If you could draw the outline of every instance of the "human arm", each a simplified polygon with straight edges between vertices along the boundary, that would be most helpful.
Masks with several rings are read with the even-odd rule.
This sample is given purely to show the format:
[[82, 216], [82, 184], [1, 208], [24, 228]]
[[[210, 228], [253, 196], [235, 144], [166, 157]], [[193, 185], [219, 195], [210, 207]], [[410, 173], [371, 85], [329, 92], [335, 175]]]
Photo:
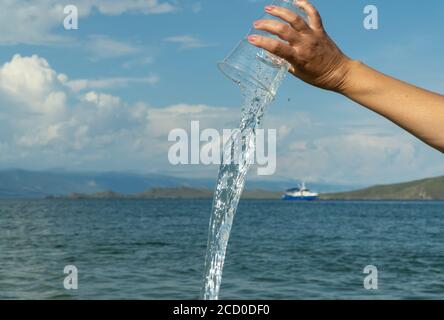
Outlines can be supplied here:
[[308, 23], [301, 17], [288, 9], [277, 7], [265, 7], [268, 13], [283, 20], [282, 22], [271, 20], [263, 20], [255, 22], [255, 28], [278, 36], [281, 40], [256, 35], [248, 38], [251, 43], [287, 60], [291, 65], [290, 72], [302, 80], [317, 87], [336, 92], [345, 96], [388, 119], [411, 133], [426, 143], [444, 153], [444, 96], [417, 87], [391, 77], [377, 71], [356, 60], [352, 60], [343, 53], [325, 31], [318, 11], [307, 0], [298, 0], [295, 4], [306, 12], [308, 17]]

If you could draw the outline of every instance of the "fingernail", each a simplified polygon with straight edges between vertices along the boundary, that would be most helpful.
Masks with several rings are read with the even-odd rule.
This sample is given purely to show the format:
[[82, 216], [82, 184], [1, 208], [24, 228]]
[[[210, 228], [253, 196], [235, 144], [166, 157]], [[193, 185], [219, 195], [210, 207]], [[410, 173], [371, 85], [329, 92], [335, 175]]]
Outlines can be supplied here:
[[269, 12], [273, 11], [275, 7], [273, 6], [266, 6], [265, 9], [265, 11]]
[[252, 35], [248, 37], [248, 41], [252, 43], [256, 42], [257, 38], [257, 36], [256, 35]]
[[256, 28], [260, 26], [260, 22], [259, 21], [255, 21], [253, 24], [254, 27]]

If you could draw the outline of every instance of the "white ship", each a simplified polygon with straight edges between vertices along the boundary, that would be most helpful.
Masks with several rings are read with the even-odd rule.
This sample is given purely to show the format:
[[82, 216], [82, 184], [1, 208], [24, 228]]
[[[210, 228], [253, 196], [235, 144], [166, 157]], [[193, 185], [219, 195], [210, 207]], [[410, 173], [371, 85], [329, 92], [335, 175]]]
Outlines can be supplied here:
[[287, 190], [286, 191], [282, 198], [283, 200], [304, 201], [313, 201], [318, 199], [320, 194], [312, 192], [307, 188], [306, 189], [305, 183], [303, 183], [297, 188], [295, 188]]

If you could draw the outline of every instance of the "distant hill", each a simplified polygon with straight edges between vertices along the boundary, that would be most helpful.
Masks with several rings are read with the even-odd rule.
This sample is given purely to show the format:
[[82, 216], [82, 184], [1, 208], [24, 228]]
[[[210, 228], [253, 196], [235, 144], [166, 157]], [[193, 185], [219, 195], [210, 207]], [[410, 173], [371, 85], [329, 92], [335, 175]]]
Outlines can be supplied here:
[[[132, 194], [143, 191], [149, 188], [158, 187], [168, 187], [186, 185], [186, 179], [157, 175], [142, 175], [127, 173], [119, 173], [111, 172], [105, 173], [83, 172], [61, 172], [43, 171], [39, 172], [23, 170], [6, 170], [0, 172], [0, 198], [41, 198], [50, 195], [65, 195], [71, 193], [94, 193], [112, 190], [119, 193], [128, 194]], [[199, 181], [195, 183], [204, 183], [204, 181]]]
[[[321, 194], [321, 200], [444, 200], [444, 177], [439, 177], [398, 184], [376, 186], [355, 191], [338, 193]], [[213, 195], [213, 190], [206, 188], [178, 187], [168, 187], [166, 188], [151, 188], [143, 192], [129, 195], [118, 193], [111, 191], [88, 194], [72, 193], [66, 196], [56, 196], [51, 198], [74, 199], [210, 199]], [[276, 200], [281, 198], [283, 192], [276, 192], [258, 189], [245, 190], [242, 197], [244, 199], [265, 199]]]
[[[49, 196], [48, 199], [67, 199], [74, 200], [107, 199], [129, 199], [133, 200], [142, 199], [211, 199], [213, 196], [213, 191], [208, 189], [202, 189], [183, 187], [177, 188], [156, 188], [150, 189], [144, 192], [132, 195], [127, 195], [116, 193], [111, 191], [87, 194], [72, 193], [66, 196]], [[244, 199], [280, 199], [281, 193], [262, 190], [252, 190], [250, 191], [246, 190], [241, 197]]]
[[323, 194], [320, 199], [329, 200], [444, 200], [444, 177], [439, 177], [437, 178], [430, 178], [411, 182], [396, 184], [375, 186], [368, 188], [350, 192]]
[[[60, 196], [73, 193], [82, 194], [104, 193], [110, 190], [118, 194], [131, 195], [158, 188], [178, 188], [182, 187], [189, 188], [213, 190], [216, 182], [216, 175], [212, 178], [189, 178], [152, 174], [141, 174], [118, 172], [72, 172], [59, 170], [55, 171], [31, 171], [15, 169], [11, 170], [0, 170], [0, 198], [43, 198], [51, 195]], [[282, 192], [284, 190], [298, 185], [298, 181], [293, 179], [281, 180], [274, 180], [269, 177], [258, 178], [254, 177], [247, 179], [246, 190], [255, 190], [260, 189], [266, 191]], [[310, 183], [310, 188], [319, 192], [339, 192], [356, 188], [356, 186], [315, 183]]]

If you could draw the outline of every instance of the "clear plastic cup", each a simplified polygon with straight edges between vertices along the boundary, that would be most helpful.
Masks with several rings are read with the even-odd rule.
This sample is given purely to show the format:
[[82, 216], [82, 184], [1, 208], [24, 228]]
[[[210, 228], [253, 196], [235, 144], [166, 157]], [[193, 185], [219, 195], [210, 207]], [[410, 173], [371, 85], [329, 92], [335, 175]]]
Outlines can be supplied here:
[[[265, 50], [259, 48], [249, 43], [248, 36], [255, 34], [275, 38], [279, 37], [253, 28], [249, 33], [246, 38], [242, 40], [234, 50], [222, 61], [218, 63], [220, 70], [229, 78], [238, 84], [251, 85], [257, 86], [275, 96], [282, 79], [284, 78], [290, 67], [289, 63]], [[293, 0], [275, 0], [271, 5], [283, 7], [291, 10], [304, 18], [307, 16], [295, 5]], [[259, 19], [276, 20], [283, 21], [267, 13]]]

